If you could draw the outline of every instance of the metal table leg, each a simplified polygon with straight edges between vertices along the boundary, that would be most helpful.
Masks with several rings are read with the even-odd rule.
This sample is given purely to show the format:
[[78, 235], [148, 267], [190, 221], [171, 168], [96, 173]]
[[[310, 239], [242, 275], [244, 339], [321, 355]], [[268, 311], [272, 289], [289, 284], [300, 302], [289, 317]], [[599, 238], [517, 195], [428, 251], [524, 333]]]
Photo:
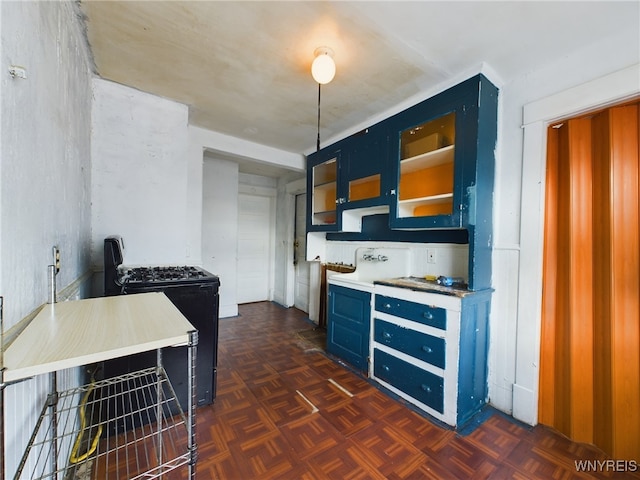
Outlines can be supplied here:
[[187, 427], [188, 435], [188, 449], [190, 453], [189, 470], [189, 478], [195, 479], [197, 456], [196, 429], [196, 416], [195, 412], [197, 399], [196, 382], [196, 359], [198, 339], [198, 332], [196, 330], [189, 332], [188, 357], [188, 389], [190, 393], [190, 399], [188, 407], [188, 423]]

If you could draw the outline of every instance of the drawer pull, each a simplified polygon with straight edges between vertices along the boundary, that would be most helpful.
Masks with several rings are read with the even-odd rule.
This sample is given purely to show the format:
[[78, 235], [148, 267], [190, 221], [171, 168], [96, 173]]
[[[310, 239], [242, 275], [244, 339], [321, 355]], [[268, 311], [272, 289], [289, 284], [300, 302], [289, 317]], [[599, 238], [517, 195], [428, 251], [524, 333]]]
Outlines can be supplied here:
[[391, 304], [387, 303], [382, 306], [386, 309], [391, 309]]
[[421, 387], [422, 390], [427, 393], [431, 393], [431, 387], [425, 384], [422, 384]]
[[383, 332], [382, 336], [384, 337], [382, 338], [388, 339], [392, 338], [392, 334], [388, 332], [384, 331], [386, 332]]
[[390, 371], [390, 367], [386, 365], [383, 365], [382, 368], [385, 372], [389, 372]]
[[433, 351], [431, 347], [424, 345], [421, 347], [422, 351], [423, 351], [427, 353], [432, 353], [432, 351]]
[[432, 312], [428, 311], [423, 313], [423, 317], [428, 320], [432, 320], [433, 319], [433, 315]]

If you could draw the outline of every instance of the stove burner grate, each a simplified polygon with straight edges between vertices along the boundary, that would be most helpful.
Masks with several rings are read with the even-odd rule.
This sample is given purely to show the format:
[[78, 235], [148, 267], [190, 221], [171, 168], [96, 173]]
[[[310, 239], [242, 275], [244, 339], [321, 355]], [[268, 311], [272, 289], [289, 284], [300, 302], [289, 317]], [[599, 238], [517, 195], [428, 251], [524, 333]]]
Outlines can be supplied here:
[[208, 274], [202, 270], [192, 266], [156, 266], [154, 267], [142, 267], [130, 268], [126, 270], [125, 275], [129, 283], [134, 282], [149, 283], [163, 281], [183, 280], [202, 279], [208, 277]]

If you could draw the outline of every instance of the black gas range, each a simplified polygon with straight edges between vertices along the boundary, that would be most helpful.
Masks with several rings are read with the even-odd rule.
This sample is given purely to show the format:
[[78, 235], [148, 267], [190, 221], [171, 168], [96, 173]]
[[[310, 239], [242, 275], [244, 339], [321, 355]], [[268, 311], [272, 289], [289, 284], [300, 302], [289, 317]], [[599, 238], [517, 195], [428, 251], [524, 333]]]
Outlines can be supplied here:
[[106, 296], [157, 290], [165, 287], [184, 286], [199, 284], [219, 284], [219, 278], [198, 266], [177, 265], [155, 266], [124, 266], [124, 242], [121, 236], [109, 236], [104, 241], [104, 291]]
[[[104, 241], [104, 291], [106, 296], [162, 291], [198, 331], [198, 340], [196, 360], [196, 385], [198, 406], [210, 404], [215, 398], [217, 367], [219, 292], [220, 281], [217, 276], [197, 266], [170, 265], [166, 266], [141, 266], [129, 267], [124, 264], [124, 242], [120, 236], [109, 236]], [[189, 395], [186, 375], [187, 353], [185, 348], [177, 347], [163, 348], [163, 364], [178, 399], [185, 412], [189, 401]], [[156, 364], [156, 352], [146, 352], [144, 353], [107, 361], [103, 365], [105, 378], [139, 370]], [[118, 431], [127, 430], [138, 425], [121, 425], [116, 427]]]

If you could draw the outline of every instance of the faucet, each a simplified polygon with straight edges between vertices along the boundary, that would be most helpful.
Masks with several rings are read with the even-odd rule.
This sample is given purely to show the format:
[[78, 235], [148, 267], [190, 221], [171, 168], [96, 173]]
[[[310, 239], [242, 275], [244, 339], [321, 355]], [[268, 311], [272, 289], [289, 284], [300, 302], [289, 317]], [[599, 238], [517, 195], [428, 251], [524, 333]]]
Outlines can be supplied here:
[[376, 262], [381, 261], [379, 262], [384, 262], [388, 261], [388, 257], [383, 255], [379, 255], [375, 256], [374, 254], [369, 252], [370, 253], [364, 253], [362, 257], [364, 261]]

